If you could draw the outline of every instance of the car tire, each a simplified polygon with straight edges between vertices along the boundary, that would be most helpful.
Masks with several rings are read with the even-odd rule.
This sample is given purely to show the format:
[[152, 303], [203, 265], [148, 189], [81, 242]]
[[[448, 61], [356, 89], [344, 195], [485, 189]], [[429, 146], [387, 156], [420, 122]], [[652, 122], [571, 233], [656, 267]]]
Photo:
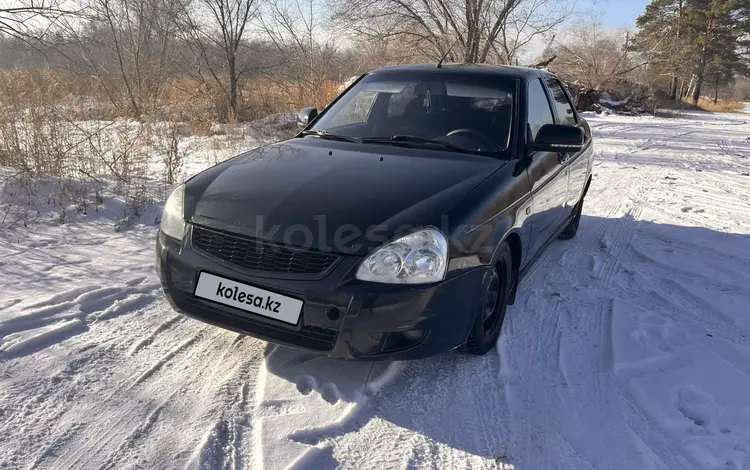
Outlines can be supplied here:
[[493, 269], [488, 272], [483, 281], [482, 298], [477, 315], [466, 343], [462, 349], [466, 352], [473, 355], [484, 355], [495, 347], [501, 331], [512, 289], [512, 256], [507, 243], [503, 242]]
[[574, 217], [570, 221], [566, 227], [560, 234], [558, 238], [564, 240], [568, 240], [573, 238], [576, 236], [581, 218], [582, 212], [583, 198], [574, 207]]

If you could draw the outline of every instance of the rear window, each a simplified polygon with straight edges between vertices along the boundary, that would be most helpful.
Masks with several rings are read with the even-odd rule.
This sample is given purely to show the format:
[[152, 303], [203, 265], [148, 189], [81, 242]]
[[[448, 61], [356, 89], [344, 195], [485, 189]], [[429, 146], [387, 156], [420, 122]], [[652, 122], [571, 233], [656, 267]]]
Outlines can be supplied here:
[[547, 84], [552, 94], [553, 102], [557, 111], [558, 121], [560, 124], [575, 125], [577, 120], [574, 110], [566, 94], [563, 89], [563, 85], [554, 77], [547, 77]]

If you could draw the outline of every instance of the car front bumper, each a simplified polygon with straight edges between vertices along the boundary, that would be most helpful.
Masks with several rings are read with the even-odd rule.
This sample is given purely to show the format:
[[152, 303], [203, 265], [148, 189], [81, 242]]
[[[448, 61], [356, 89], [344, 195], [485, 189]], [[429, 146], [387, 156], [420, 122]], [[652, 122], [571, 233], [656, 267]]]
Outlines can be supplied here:
[[[159, 231], [156, 249], [156, 265], [163, 289], [171, 305], [179, 312], [207, 323], [272, 342], [308, 350], [336, 358], [371, 360], [400, 360], [421, 358], [456, 348], [466, 341], [478, 310], [483, 280], [489, 268], [477, 267], [438, 283], [426, 285], [399, 285], [371, 283], [354, 280], [352, 274], [361, 257], [345, 256], [322, 278], [312, 279], [303, 276], [271, 277], [274, 273], [251, 273], [195, 249], [190, 242], [192, 232], [189, 227], [182, 244]], [[300, 320], [296, 326], [198, 298], [193, 295], [198, 276], [203, 271], [282, 294], [303, 299], [304, 303]]]

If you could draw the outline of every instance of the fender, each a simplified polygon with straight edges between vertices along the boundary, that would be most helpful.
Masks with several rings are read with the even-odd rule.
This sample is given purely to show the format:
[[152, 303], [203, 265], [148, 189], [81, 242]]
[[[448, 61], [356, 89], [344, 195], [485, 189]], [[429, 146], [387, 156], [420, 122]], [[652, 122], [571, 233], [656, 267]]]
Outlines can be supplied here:
[[450, 221], [451, 253], [449, 273], [454, 275], [463, 270], [475, 267], [493, 265], [496, 260], [500, 243], [516, 236], [520, 243], [514, 243], [519, 252], [518, 260], [514, 259], [514, 263], [521, 263], [525, 254], [523, 250], [531, 236], [530, 227], [525, 221], [531, 212], [532, 200], [527, 172], [515, 172], [516, 164], [512, 163], [503, 166], [449, 211], [445, 220]]

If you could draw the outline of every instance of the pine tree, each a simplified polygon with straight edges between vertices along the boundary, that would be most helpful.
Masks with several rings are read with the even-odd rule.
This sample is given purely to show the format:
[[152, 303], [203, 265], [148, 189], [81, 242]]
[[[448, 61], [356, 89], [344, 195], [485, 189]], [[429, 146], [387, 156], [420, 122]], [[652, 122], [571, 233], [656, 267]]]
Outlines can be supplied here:
[[639, 29], [636, 43], [639, 50], [646, 55], [653, 67], [660, 67], [670, 74], [670, 95], [675, 99], [679, 73], [686, 71], [691, 75], [691, 83], [680, 97], [690, 96], [694, 104], [698, 103], [704, 83], [708, 77], [714, 86], [714, 98], [717, 98], [719, 87], [732, 81], [735, 74], [745, 71], [748, 59], [741, 48], [750, 46], [747, 36], [750, 31], [750, 0], [652, 0], [637, 22]]
[[669, 86], [670, 99], [676, 99], [680, 66], [692, 53], [689, 47], [690, 43], [684, 40], [684, 0], [653, 0], [646, 8], [645, 12], [637, 19], [637, 25], [639, 29], [634, 41], [635, 49], [646, 55], [652, 68], [658, 69], [660, 75], [666, 75], [670, 77]]
[[746, 10], [743, 0], [688, 0], [688, 7], [686, 15], [687, 24], [691, 28], [699, 50], [698, 60], [695, 69], [696, 82], [692, 94], [692, 103], [697, 104], [701, 94], [703, 84], [707, 74], [713, 69], [716, 89], [720, 83], [728, 83], [745, 61], [739, 54], [739, 40], [747, 30], [747, 19], [744, 14]]

